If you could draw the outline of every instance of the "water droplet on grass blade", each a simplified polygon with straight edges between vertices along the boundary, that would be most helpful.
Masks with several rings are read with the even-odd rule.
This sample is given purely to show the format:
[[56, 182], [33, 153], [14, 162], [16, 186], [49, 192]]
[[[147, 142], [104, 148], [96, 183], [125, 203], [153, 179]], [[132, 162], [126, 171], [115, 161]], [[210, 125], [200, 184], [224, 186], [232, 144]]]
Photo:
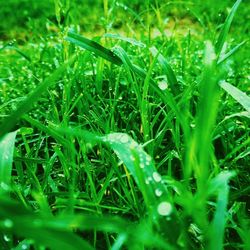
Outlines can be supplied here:
[[141, 162], [140, 164], [140, 168], [144, 168], [145, 167], [144, 163]]
[[153, 178], [155, 181], [156, 182], [160, 182], [161, 181], [161, 177], [159, 173], [155, 172], [153, 174]]
[[5, 219], [3, 222], [4, 227], [8, 228], [12, 228], [13, 226], [13, 221], [9, 219]]
[[129, 138], [128, 135], [124, 134], [122, 136], [121, 134], [120, 141], [122, 143], [128, 143], [129, 142]]
[[24, 244], [21, 246], [21, 249], [25, 249], [23, 250], [28, 249], [28, 245]]
[[166, 81], [161, 81], [158, 83], [158, 87], [162, 90], [166, 90], [168, 87], [168, 85]]
[[163, 193], [162, 190], [160, 190], [159, 188], [155, 190], [155, 195], [158, 197], [160, 197], [162, 194]]
[[9, 236], [4, 234], [3, 237], [3, 239], [7, 242], [9, 242], [11, 239]]
[[171, 214], [172, 210], [172, 205], [168, 202], [164, 201], [166, 202], [162, 202], [158, 205], [157, 210], [158, 214], [162, 216], [169, 216]]

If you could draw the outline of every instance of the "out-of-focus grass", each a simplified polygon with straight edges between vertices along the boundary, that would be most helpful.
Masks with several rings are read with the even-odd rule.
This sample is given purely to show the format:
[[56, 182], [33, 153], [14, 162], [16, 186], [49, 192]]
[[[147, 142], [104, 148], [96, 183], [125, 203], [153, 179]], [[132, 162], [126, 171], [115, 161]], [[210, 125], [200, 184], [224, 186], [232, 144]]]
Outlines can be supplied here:
[[[0, 249], [80, 249], [249, 249], [249, 244], [249, 135], [249, 61], [247, 52], [249, 45], [247, 33], [250, 29], [246, 21], [249, 8], [245, 1], [159, 1], [41, 1], [6, 1], [1, 7], [0, 16], [9, 16], [2, 19], [0, 35], [2, 39], [0, 50], [0, 189]], [[7, 15], [17, 9], [14, 15]]]

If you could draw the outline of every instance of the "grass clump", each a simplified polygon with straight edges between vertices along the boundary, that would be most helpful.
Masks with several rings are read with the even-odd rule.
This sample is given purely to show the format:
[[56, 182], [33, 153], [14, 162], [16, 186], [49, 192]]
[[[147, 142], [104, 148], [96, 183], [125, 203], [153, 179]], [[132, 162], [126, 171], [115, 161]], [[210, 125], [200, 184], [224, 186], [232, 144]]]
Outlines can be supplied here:
[[[15, 5], [27, 10], [28, 21], [23, 29], [13, 24], [19, 17], [2, 24], [0, 99], [0, 249], [218, 249], [248, 249], [250, 244], [248, 239], [249, 231], [249, 129], [250, 105], [247, 67], [249, 63], [246, 52], [248, 48], [247, 26], [235, 26], [245, 18], [245, 3], [239, 0], [234, 3], [228, 1], [218, 4], [211, 0], [209, 5], [200, 5], [198, 1], [166, 3], [162, 1], [117, 1], [85, 2], [56, 0], [43, 2], [41, 16], [35, 18], [34, 9], [30, 6], [12, 1], [4, 6], [1, 13], [8, 12]], [[20, 40], [21, 34], [29, 31], [33, 23], [33, 35]], [[91, 3], [96, 14], [89, 13]], [[11, 29], [14, 33], [8, 34], [7, 29]], [[223, 18], [218, 18], [220, 10]], [[86, 15], [82, 18], [83, 10]]]

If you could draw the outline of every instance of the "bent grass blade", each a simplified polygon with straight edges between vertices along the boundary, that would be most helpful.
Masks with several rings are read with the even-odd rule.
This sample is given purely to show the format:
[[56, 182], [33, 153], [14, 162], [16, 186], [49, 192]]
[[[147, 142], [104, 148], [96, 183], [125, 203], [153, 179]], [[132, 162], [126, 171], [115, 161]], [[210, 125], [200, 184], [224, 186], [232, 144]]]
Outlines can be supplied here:
[[150, 48], [150, 51], [155, 58], [156, 56], [160, 65], [161, 65], [165, 72], [168, 80], [169, 85], [173, 94], [175, 95], [179, 92], [178, 89], [178, 82], [174, 72], [172, 68], [165, 58], [164, 58], [162, 54], [160, 54], [156, 48], [154, 46]]
[[247, 94], [240, 90], [236, 87], [225, 81], [221, 81], [223, 82], [220, 82], [220, 87], [222, 88], [238, 102], [250, 115], [250, 98]]
[[15, 132], [11, 132], [3, 136], [0, 140], [0, 184], [10, 185], [8, 184], [10, 184], [12, 168], [13, 156], [15, 144], [15, 140], [17, 132], [18, 131], [13, 131]]
[[117, 65], [121, 65], [122, 63], [121, 59], [110, 50], [93, 41], [88, 39], [73, 32], [68, 32], [67, 36], [65, 39], [68, 41], [81, 47], [96, 54], [96, 55], [101, 57]]
[[225, 22], [222, 27], [222, 29], [217, 40], [215, 47], [216, 54], [220, 57], [222, 49], [226, 40], [227, 34], [228, 36], [229, 30], [230, 28], [235, 14], [242, 0], [237, 0], [231, 10], [225, 21]]

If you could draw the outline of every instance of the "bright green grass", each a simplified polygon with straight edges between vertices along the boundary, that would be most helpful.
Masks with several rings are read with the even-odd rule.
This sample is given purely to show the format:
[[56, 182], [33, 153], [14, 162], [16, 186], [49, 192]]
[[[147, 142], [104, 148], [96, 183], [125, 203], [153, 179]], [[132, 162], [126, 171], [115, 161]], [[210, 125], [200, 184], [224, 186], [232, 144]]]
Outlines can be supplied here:
[[37, 250], [54, 249], [133, 249], [250, 249], [249, 186], [249, 121], [250, 117], [248, 39], [249, 26], [246, 21], [249, 6], [243, 1], [189, 1], [85, 1], [81, 4], [77, 1], [58, 0], [38, 2], [21, 0], [6, 2], [0, 12], [4, 16], [16, 8], [20, 9], [15, 18], [4, 19], [1, 25], [0, 76], [0, 249], [33, 249]]

